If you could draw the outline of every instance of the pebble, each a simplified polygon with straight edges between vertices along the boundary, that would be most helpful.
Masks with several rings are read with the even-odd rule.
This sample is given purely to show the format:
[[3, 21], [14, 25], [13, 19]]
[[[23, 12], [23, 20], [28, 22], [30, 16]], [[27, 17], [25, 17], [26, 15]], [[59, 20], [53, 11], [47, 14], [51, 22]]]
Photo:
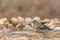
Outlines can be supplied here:
[[60, 27], [55, 27], [54, 30], [60, 30]]
[[18, 17], [17, 18], [19, 22], [19, 23], [23, 23], [25, 21], [23, 17], [20, 16]]
[[11, 17], [11, 21], [13, 24], [17, 24], [19, 22], [17, 18], [13, 17], [12, 19]]
[[30, 22], [33, 20], [30, 18], [25, 18], [25, 22], [31, 23]]
[[41, 21], [46, 22], [47, 22], [47, 23], [51, 21], [49, 19], [45, 19]]
[[26, 37], [21, 37], [19, 38], [15, 40], [30, 40]]
[[29, 40], [38, 40], [38, 39], [34, 37], [30, 37]]
[[32, 19], [35, 20], [39, 22], [40, 24], [41, 20], [40, 17], [37, 16]]

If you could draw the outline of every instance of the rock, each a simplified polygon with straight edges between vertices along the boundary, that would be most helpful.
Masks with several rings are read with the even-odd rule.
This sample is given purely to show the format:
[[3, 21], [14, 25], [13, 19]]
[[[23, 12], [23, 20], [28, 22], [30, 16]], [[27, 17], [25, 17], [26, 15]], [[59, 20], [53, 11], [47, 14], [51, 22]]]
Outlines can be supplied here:
[[40, 24], [41, 20], [40, 17], [36, 16], [38, 17], [34, 17], [33, 20], [35, 20], [39, 22]]
[[32, 22], [35, 26], [41, 24], [36, 20], [35, 20]]
[[54, 37], [50, 40], [60, 40], [59, 38]]
[[38, 39], [34, 37], [30, 37], [29, 40], [38, 40]]
[[32, 19], [31, 18], [25, 18], [25, 23], [26, 21], [29, 25], [32, 21]]
[[21, 37], [16, 40], [30, 40], [26, 37]]
[[4, 25], [6, 28], [10, 28], [10, 29], [14, 27], [13, 24], [9, 23], [10, 22], [5, 22]]
[[10, 30], [11, 32], [11, 29], [9, 29], [5, 27], [3, 29], [4, 35], [6, 33], [7, 35]]
[[7, 40], [7, 39], [3, 37], [3, 38], [0, 39], [1, 40]]
[[50, 22], [46, 25], [51, 29], [54, 29], [57, 25], [56, 26], [55, 20], [51, 19], [50, 18]]
[[14, 17], [12, 18], [11, 19], [11, 25], [12, 23], [15, 27], [19, 22], [18, 19]]
[[5, 25], [0, 24], [0, 29], [1, 29], [6, 26], [3, 26]]
[[60, 20], [57, 18], [54, 19], [57, 24], [59, 24]]
[[25, 26], [22, 24], [17, 24], [16, 26], [17, 30], [20, 29], [18, 30], [23, 30]]
[[25, 18], [25, 23], [23, 23], [23, 25], [32, 27], [33, 26], [32, 23], [32, 19], [30, 18]]
[[18, 19], [19, 23], [23, 23], [25, 21], [23, 17], [20, 16], [16, 19]]
[[54, 30], [60, 30], [60, 27], [55, 27]]
[[49, 19], [45, 19], [41, 21], [43, 22], [47, 22], [47, 23], [51, 21]]
[[0, 19], [0, 24], [4, 24], [7, 20], [7, 18], [4, 18]]

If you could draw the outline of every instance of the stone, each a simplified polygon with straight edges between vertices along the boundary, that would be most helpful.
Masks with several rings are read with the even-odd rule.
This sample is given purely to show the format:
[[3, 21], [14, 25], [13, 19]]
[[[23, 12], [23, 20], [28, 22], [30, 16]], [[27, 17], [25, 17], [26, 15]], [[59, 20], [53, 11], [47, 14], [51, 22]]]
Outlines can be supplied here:
[[17, 17], [17, 18], [20, 24], [21, 23], [22, 23], [26, 20], [22, 17], [21, 16]]

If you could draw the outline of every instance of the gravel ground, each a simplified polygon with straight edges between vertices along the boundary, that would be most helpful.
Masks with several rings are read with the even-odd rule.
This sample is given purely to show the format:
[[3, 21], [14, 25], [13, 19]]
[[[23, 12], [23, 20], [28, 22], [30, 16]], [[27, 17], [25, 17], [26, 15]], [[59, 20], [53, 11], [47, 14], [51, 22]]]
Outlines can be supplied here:
[[[12, 32], [7, 35], [4, 35], [1, 33], [0, 34], [1, 38], [0, 36], [0, 40], [60, 40], [60, 32], [59, 34], [60, 31], [52, 31], [45, 33], [47, 32], [43, 33], [39, 33], [30, 31], [20, 31], [19, 33], [17, 32]], [[1, 36], [2, 34], [3, 36]]]

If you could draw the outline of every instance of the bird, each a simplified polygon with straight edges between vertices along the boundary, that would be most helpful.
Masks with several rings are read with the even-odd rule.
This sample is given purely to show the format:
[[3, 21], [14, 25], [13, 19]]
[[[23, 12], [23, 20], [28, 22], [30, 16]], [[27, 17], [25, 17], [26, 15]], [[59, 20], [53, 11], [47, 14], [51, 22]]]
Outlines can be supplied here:
[[42, 23], [37, 22], [39, 21], [34, 20], [33, 23], [35, 27], [35, 30], [36, 28], [38, 32], [41, 32], [45, 30], [48, 31], [49, 30], [53, 30], [48, 27], [49, 26], [44, 25], [45, 23], [46, 22]]

